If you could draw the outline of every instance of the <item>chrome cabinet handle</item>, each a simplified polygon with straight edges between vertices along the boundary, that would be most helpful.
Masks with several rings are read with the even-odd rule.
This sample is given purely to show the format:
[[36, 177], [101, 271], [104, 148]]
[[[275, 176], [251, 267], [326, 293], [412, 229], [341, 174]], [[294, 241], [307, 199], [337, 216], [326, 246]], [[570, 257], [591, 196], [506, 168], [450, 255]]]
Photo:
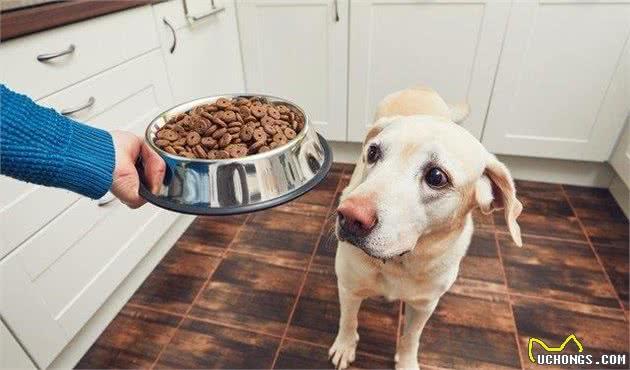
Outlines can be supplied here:
[[117, 199], [111, 192], [107, 192], [105, 195], [97, 200], [97, 203], [99, 207], [102, 207], [112, 202]]
[[165, 17], [162, 18], [164, 24], [169, 27], [173, 36], [173, 42], [169, 50], [171, 54], [173, 54], [175, 50], [177, 42], [177, 40], [176, 33], [174, 27], [169, 23]]
[[199, 21], [200, 20], [216, 14], [221, 12], [225, 10], [225, 7], [217, 7], [214, 2], [214, 0], [211, 0], [211, 6], [212, 8], [210, 12], [206, 14], [199, 16], [194, 16], [190, 14], [189, 13], [187, 4], [187, 0], [182, 0], [183, 2], [184, 12], [187, 19], [191, 22]]
[[41, 54], [37, 56], [37, 60], [41, 62], [45, 62], [59, 57], [73, 53], [75, 50], [75, 46], [74, 44], [70, 44], [68, 48], [65, 50], [57, 52], [44, 54]]
[[338, 9], [338, 0], [334, 0], [335, 19], [335, 22], [339, 22], [340, 20]]
[[71, 115], [78, 112], [89, 108], [94, 105], [95, 101], [95, 97], [90, 97], [86, 103], [80, 106], [73, 108], [64, 109], [60, 111], [61, 114], [67, 116], [67, 115]]

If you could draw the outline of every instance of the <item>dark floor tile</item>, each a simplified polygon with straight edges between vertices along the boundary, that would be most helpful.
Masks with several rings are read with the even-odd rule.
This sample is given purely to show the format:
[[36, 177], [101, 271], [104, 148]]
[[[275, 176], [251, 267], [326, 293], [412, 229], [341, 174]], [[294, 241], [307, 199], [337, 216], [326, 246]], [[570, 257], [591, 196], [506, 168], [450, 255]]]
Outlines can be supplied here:
[[230, 253], [219, 265], [205, 291], [201, 294], [190, 314], [194, 317], [212, 320], [276, 335], [282, 335], [299, 290], [305, 272], [289, 268], [272, 257], [244, 255]]
[[456, 294], [449, 292], [443, 296], [435, 311], [425, 327], [420, 344], [420, 363], [445, 368], [470, 369], [520, 368], [520, 361], [514, 333], [514, 326], [507, 296], [472, 296]]
[[[518, 220], [522, 233], [527, 234], [578, 240], [585, 240], [577, 219], [564, 195], [561, 185], [517, 180], [516, 182], [517, 196], [523, 206], [523, 211]], [[498, 231], [508, 232], [503, 212], [494, 212], [494, 221]]]
[[[605, 353], [625, 353], [628, 360], [628, 325], [621, 310], [559, 301], [544, 301], [532, 298], [514, 297], [513, 305], [519, 338], [523, 352], [524, 365], [530, 369], [541, 369], [554, 368], [550, 366], [540, 366], [531, 362], [527, 350], [530, 338], [538, 338], [551, 347], [559, 347], [569, 335], [574, 334], [583, 346], [584, 350], [583, 354], [592, 354], [594, 359]], [[605, 368], [605, 366], [563, 365], [555, 368]], [[567, 345], [562, 354], [577, 353], [577, 347], [573, 345]], [[531, 347], [533, 355], [546, 353], [536, 344]], [[623, 368], [628, 368], [626, 364]]]
[[[291, 212], [285, 212], [285, 210], [277, 209], [267, 210], [254, 214], [243, 228], [232, 245], [231, 250], [260, 254], [274, 258], [296, 269], [306, 269], [313, 251], [317, 243], [322, 226], [325, 221], [324, 215], [313, 215]], [[300, 203], [294, 203], [295, 206], [304, 206]]]
[[625, 309], [630, 309], [629, 298], [630, 263], [629, 248], [619, 248], [607, 245], [603, 245], [595, 244], [594, 247], [596, 252], [599, 256], [609, 277], [615, 289], [623, 304]]
[[246, 219], [246, 215], [238, 215], [236, 216], [208, 217], [203, 216], [197, 217], [191, 225], [180, 238], [177, 243], [177, 247], [199, 253], [215, 256], [220, 256], [233, 240], [239, 229]]
[[172, 248], [152, 272], [142, 285], [134, 294], [130, 300], [131, 303], [138, 304], [178, 314], [184, 314], [188, 309], [209, 275], [219, 262], [219, 258], [178, 248]]
[[92, 368], [96, 369], [109, 368], [149, 368], [155, 360], [162, 349], [169, 341], [174, 333], [181, 318], [178, 316], [155, 312], [126, 306], [118, 314], [75, 367], [80, 368]]
[[203, 369], [214, 368], [245, 369], [268, 369], [271, 365], [279, 343], [280, 339], [229, 328], [200, 321], [186, 319], [164, 352], [155, 368]]
[[343, 173], [344, 166], [334, 163], [329, 173], [327, 174], [326, 178], [310, 191], [295, 200], [295, 202], [311, 204], [322, 206], [327, 208], [333, 199], [340, 179]]
[[461, 291], [465, 291], [471, 294], [478, 293], [491, 293], [506, 294], [507, 290], [505, 284], [505, 280], [497, 249], [494, 233], [481, 230], [476, 230], [473, 236], [466, 255], [461, 262], [458, 278], [455, 283], [455, 288]]
[[527, 237], [523, 239], [524, 244], [522, 248], [518, 248], [510, 241], [509, 236], [501, 235], [499, 241], [504, 263], [509, 288], [514, 292], [523, 294], [610, 307], [618, 307], [618, 302], [615, 297], [613, 290], [607, 280], [603, 270], [588, 244], [576, 242], [551, 240], [539, 238]]
[[629, 245], [629, 229], [628, 220], [621, 209], [607, 189], [595, 188], [589, 188], [573, 186], [565, 186], [567, 194], [578, 216], [582, 222], [592, 242], [598, 244], [614, 246], [624, 249], [628, 249]]
[[[310, 272], [303, 291], [299, 299], [287, 336], [291, 338], [313, 342], [328, 347], [332, 344], [337, 333], [339, 316], [339, 307], [335, 275]], [[358, 332], [360, 336], [358, 350], [370, 354], [393, 358], [395, 351], [399, 309], [399, 302], [388, 302], [381, 298], [372, 298], [363, 301], [359, 315], [359, 325]]]
[[[334, 367], [328, 358], [328, 349], [299, 342], [290, 340], [286, 340], [283, 345], [276, 363], [274, 369], [334, 369]], [[351, 367], [357, 369], [393, 369], [395, 365], [392, 358], [388, 360], [369, 356], [363, 353], [359, 352]]]

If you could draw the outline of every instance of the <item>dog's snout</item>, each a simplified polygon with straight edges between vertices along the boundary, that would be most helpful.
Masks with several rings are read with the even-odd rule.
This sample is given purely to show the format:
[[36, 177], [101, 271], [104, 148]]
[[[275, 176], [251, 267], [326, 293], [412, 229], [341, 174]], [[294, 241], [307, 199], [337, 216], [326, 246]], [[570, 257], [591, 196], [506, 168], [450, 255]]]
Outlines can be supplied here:
[[337, 210], [340, 227], [350, 234], [359, 237], [367, 236], [374, 228], [378, 221], [375, 207], [372, 201], [366, 197], [355, 197], [347, 199], [341, 203]]

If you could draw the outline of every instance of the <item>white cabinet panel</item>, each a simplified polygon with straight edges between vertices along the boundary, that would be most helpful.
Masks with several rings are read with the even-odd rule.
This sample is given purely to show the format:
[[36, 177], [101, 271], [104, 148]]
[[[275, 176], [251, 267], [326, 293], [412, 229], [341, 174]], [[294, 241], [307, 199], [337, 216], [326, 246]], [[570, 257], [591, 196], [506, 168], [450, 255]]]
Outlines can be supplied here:
[[630, 56], [627, 42], [630, 31], [630, 3], [566, 1], [562, 2], [527, 2], [515, 1], [513, 7], [483, 140], [484, 144], [495, 153], [567, 159], [602, 161], [608, 159], [619, 132], [630, 109]]
[[[11, 242], [11, 247], [19, 246], [0, 263], [0, 314], [40, 368], [46, 367], [102, 304], [176, 218], [176, 214], [159, 210], [150, 204], [138, 210], [129, 210], [116, 200], [104, 205], [92, 200], [74, 195], [56, 208], [61, 213], [40, 215], [41, 211], [59, 203], [57, 193], [72, 194], [58, 190], [23, 184], [11, 187], [21, 201], [11, 203], [0, 211], [1, 236]], [[59, 109], [94, 95], [95, 105], [78, 113], [72, 117], [106, 129], [126, 129], [142, 136], [147, 123], [172, 103], [160, 50], [155, 50], [51, 96], [39, 103]], [[41, 203], [27, 202], [32, 193]], [[3, 251], [9, 249], [3, 243]]]
[[0, 323], [0, 369], [36, 369], [35, 365], [32, 362], [16, 340], [1, 320]]
[[260, 92], [288, 98], [304, 108], [314, 122], [316, 130], [331, 140], [346, 140], [347, 51], [348, 21], [348, 2], [344, 0], [249, 0], [237, 3], [247, 90], [251, 92]]
[[[163, 63], [158, 50], [150, 53], [73, 86], [37, 102], [58, 110], [83, 104], [91, 97], [95, 98], [94, 104], [89, 108], [76, 113], [71, 118], [94, 125], [107, 130], [128, 128], [138, 124], [138, 134], [142, 134], [143, 128], [153, 118], [172, 103]], [[80, 198], [77, 194], [65, 190], [43, 187], [18, 181], [4, 176], [0, 176], [0, 185], [2, 192], [0, 199], [0, 258], [7, 254], [34, 233]]]
[[363, 141], [367, 126], [372, 122], [376, 106], [383, 97], [397, 90], [418, 85], [427, 85], [435, 89], [448, 103], [467, 102], [472, 106], [471, 114], [463, 125], [478, 138], [481, 134], [510, 7], [510, 3], [501, 1], [472, 1], [354, 0], [351, 4], [349, 101], [349, 141]]
[[[181, 1], [170, 1], [154, 6], [154, 17], [160, 40], [162, 52], [167, 68], [175, 104], [206, 96], [227, 93], [244, 92], [244, 84], [235, 7], [232, 0], [215, 0], [216, 7], [225, 7], [223, 11], [191, 23], [185, 17]], [[188, 0], [190, 13], [196, 15], [203, 15], [210, 11], [210, 1]], [[165, 20], [174, 29], [172, 30], [164, 21]], [[170, 48], [175, 45], [172, 54]]]
[[[152, 13], [149, 6], [140, 7], [84, 21], [4, 42], [0, 47], [0, 81], [13, 89], [26, 94], [35, 99], [39, 99], [104, 70], [115, 66], [158, 47], [158, 41], [152, 22]], [[68, 50], [69, 46], [74, 44], [74, 51], [66, 55], [46, 61], [38, 61], [38, 55]]]
[[630, 122], [630, 115], [625, 126], [625, 127], [620, 136], [616, 146], [610, 158], [610, 163], [627, 187], [630, 188]]

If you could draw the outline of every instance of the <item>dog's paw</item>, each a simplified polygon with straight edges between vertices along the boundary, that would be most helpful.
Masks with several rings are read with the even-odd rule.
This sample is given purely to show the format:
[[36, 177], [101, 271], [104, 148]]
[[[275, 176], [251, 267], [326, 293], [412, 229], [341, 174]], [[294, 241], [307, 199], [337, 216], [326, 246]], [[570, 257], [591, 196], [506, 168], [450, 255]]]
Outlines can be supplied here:
[[329, 350], [329, 356], [334, 366], [338, 369], [345, 369], [355, 360], [357, 344], [360, 336], [355, 332], [354, 334], [346, 335], [338, 334], [333, 344]]
[[416, 355], [409, 355], [405, 353], [396, 353], [395, 358], [396, 366], [396, 370], [420, 370], [419, 365], [417, 360]]

